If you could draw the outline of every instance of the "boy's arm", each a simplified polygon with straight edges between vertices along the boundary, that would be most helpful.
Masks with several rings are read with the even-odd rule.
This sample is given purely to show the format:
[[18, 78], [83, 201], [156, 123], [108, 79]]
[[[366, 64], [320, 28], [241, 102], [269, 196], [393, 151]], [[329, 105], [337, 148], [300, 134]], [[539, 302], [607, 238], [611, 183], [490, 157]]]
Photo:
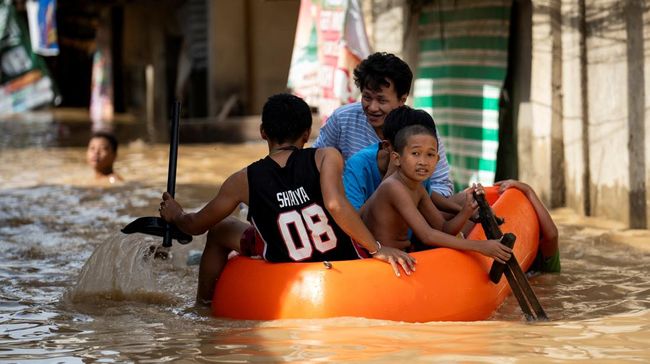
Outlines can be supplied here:
[[452, 235], [457, 235], [463, 228], [472, 215], [476, 213], [478, 206], [474, 199], [472, 195], [473, 188], [468, 188], [463, 191], [465, 195], [465, 203], [461, 210], [450, 219], [444, 222], [443, 227], [444, 225], [443, 231], [448, 233]]
[[420, 186], [418, 192], [420, 196], [420, 201], [417, 207], [419, 211], [424, 218], [431, 228], [438, 230], [443, 230], [445, 219], [443, 215], [432, 201], [428, 198], [424, 187]]
[[163, 195], [163, 201], [161, 204], [160, 214], [163, 219], [174, 224], [181, 230], [192, 235], [200, 235], [232, 213], [240, 202], [248, 203], [248, 182], [246, 169], [242, 169], [227, 178], [219, 190], [218, 194], [205, 206], [199, 211], [195, 213], [185, 213], [179, 203], [166, 192]]
[[500, 240], [487, 240], [483, 241], [462, 239], [432, 228], [425, 219], [410, 198], [406, 189], [403, 185], [396, 183], [390, 183], [388, 197], [390, 200], [390, 205], [397, 211], [414, 233], [424, 244], [432, 246], [439, 246], [463, 250], [470, 250], [475, 251], [492, 258], [501, 263], [503, 263], [511, 257], [512, 250], [498, 241]]
[[439, 193], [434, 190], [432, 190], [430, 197], [431, 200], [438, 210], [450, 213], [455, 215], [461, 211], [462, 207], [450, 199], [445, 197]]
[[553, 257], [557, 252], [559, 248], [558, 239], [559, 241], [559, 235], [558, 230], [548, 211], [533, 189], [528, 185], [526, 183], [514, 180], [505, 180], [494, 183], [499, 187], [499, 194], [509, 188], [516, 188], [523, 192], [532, 204], [536, 212], [540, 224], [541, 240], [540, 249], [545, 258]]
[[336, 222], [344, 232], [370, 252], [376, 252], [373, 257], [390, 263], [394, 270], [396, 275], [399, 275], [398, 263], [408, 276], [414, 269], [415, 259], [403, 251], [389, 247], [379, 245], [372, 234], [365, 225], [358, 214], [346, 199], [342, 182], [343, 159], [340, 153], [332, 148], [323, 148], [316, 151], [316, 160], [320, 175], [320, 183], [325, 206]]

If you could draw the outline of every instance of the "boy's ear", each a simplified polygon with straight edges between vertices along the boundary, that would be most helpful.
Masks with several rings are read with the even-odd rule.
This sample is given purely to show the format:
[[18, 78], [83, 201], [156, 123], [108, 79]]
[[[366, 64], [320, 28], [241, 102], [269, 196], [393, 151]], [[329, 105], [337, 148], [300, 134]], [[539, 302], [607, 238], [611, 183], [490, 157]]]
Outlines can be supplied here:
[[268, 140], [268, 138], [266, 134], [262, 125], [260, 125], [260, 135], [263, 140]]
[[393, 151], [390, 154], [390, 158], [394, 165], [398, 167], [400, 166], [400, 156], [397, 152]]
[[303, 133], [302, 138], [302, 143], [305, 144], [308, 142], [311, 135], [311, 127]]
[[391, 144], [390, 143], [388, 140], [382, 140], [380, 145], [381, 149], [385, 149], [390, 151]]

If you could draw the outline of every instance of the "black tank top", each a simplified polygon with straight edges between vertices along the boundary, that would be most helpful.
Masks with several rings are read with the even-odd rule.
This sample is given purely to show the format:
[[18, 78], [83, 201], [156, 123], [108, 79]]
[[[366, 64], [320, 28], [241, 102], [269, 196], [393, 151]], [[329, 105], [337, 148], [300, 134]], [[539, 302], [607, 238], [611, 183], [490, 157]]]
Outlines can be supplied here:
[[358, 259], [359, 255], [349, 236], [341, 230], [324, 206], [320, 183], [320, 174], [315, 162], [315, 148], [294, 150], [289, 157], [285, 167], [281, 167], [268, 156], [250, 165], [247, 169], [249, 188], [249, 204], [248, 219], [255, 227], [265, 244], [263, 256], [265, 260], [273, 262], [341, 260]]

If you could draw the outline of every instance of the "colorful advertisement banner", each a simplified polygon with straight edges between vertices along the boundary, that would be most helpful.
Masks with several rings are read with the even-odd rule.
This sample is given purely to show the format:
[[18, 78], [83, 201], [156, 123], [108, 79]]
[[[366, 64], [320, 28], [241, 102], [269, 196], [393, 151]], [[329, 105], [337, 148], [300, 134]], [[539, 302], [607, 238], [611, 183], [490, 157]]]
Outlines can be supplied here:
[[54, 56], [59, 54], [59, 48], [57, 38], [56, 15], [56, 0], [30, 0], [25, 3], [27, 12], [29, 28], [32, 50], [36, 53], [43, 56]]
[[60, 99], [52, 80], [48, 73], [43, 60], [37, 55], [32, 52], [26, 30], [24, 25], [18, 17], [14, 6], [0, 1], [0, 115], [22, 112], [51, 102], [59, 103]]
[[318, 108], [319, 114], [323, 122], [338, 107], [343, 104], [356, 101], [358, 93], [352, 77], [353, 68], [363, 59], [369, 55], [370, 51], [362, 16], [358, 0], [302, 0], [301, 3], [288, 82], [288, 87], [295, 94], [305, 99], [310, 106]]

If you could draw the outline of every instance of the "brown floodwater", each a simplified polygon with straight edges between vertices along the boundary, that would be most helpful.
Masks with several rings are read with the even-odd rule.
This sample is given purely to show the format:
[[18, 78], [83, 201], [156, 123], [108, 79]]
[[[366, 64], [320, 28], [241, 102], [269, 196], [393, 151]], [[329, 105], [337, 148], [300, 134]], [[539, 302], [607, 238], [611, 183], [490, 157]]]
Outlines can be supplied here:
[[[170, 260], [144, 259], [149, 245], [161, 243], [158, 237], [121, 234], [120, 229], [139, 216], [156, 216], [160, 196], [166, 185], [168, 146], [128, 137], [120, 147], [116, 169], [127, 180], [120, 185], [96, 184], [85, 162], [84, 138], [88, 135], [88, 126], [78, 126], [79, 132], [47, 120], [21, 124], [0, 122], [0, 362], [20, 363], [153, 362], [387, 362], [555, 362], [571, 360], [594, 360], [598, 362], [642, 362], [650, 360], [650, 239], [648, 231], [626, 231], [617, 223], [579, 217], [566, 210], [553, 211], [561, 232], [562, 273], [539, 275], [530, 280], [551, 320], [543, 323], [526, 324], [514, 298], [510, 296], [487, 322], [434, 322], [417, 324], [355, 318], [342, 318], [311, 320], [241, 321], [219, 319], [193, 307], [198, 266], [187, 265], [188, 257], [201, 250], [202, 235], [189, 245], [173, 245]], [[176, 196], [189, 210], [197, 209], [217, 192], [220, 184], [231, 173], [266, 154], [266, 145], [257, 142], [240, 144], [183, 144], [179, 151]]]

